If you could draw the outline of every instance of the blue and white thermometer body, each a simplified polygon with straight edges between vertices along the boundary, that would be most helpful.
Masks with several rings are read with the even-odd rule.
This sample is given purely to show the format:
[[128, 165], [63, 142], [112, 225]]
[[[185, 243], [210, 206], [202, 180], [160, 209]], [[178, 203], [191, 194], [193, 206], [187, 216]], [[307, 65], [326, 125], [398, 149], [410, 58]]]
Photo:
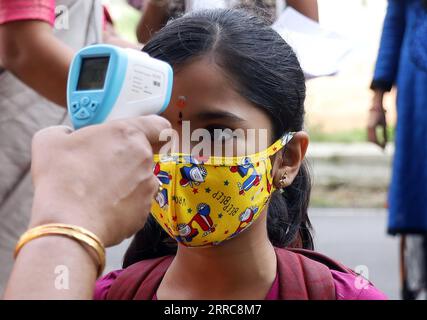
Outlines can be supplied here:
[[162, 113], [168, 106], [171, 96], [173, 80], [173, 72], [171, 66], [166, 62], [152, 58], [146, 53], [131, 49], [125, 49], [109, 45], [94, 45], [81, 49], [75, 56], [69, 70], [67, 89], [67, 99], [68, 109], [73, 125], [76, 129], [89, 125], [101, 123], [110, 120], [135, 116]]

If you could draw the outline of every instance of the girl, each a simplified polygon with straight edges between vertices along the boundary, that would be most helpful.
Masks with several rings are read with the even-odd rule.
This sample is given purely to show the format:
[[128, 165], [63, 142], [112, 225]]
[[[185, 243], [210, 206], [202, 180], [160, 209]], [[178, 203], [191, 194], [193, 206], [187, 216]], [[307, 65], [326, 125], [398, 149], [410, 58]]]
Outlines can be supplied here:
[[[151, 209], [152, 214], [141, 231], [137, 233], [124, 258], [124, 269], [110, 273], [97, 281], [95, 299], [383, 299], [384, 295], [343, 266], [313, 251], [313, 244], [307, 212], [311, 185], [304, 159], [309, 139], [303, 128], [305, 89], [304, 77], [294, 52], [281, 37], [259, 18], [241, 10], [209, 10], [188, 14], [169, 23], [149, 41], [143, 50], [152, 56], [172, 64], [175, 74], [171, 103], [163, 115], [179, 133], [185, 121], [190, 121], [192, 129], [203, 128], [215, 133], [215, 129], [267, 130], [270, 147], [257, 149], [255, 154], [238, 154], [233, 158], [187, 156], [155, 157], [154, 173], [164, 185]], [[243, 144], [260, 145], [261, 140], [249, 135], [245, 139], [238, 137], [217, 141], [215, 134], [213, 143], [230, 143], [236, 148]], [[285, 249], [290, 247], [310, 250]]]

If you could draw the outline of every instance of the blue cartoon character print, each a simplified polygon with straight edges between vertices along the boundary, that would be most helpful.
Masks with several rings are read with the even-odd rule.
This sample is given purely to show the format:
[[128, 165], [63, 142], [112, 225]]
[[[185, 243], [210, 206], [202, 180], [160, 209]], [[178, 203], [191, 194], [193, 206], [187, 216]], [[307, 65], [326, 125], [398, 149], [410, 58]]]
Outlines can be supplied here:
[[237, 166], [232, 166], [230, 169], [231, 172], [237, 172], [242, 178], [246, 177], [246, 178], [243, 182], [243, 183], [238, 182], [237, 184], [239, 189], [239, 194], [242, 195], [247, 191], [251, 189], [254, 186], [258, 186], [261, 180], [262, 176], [261, 174], [257, 173], [253, 164], [249, 158], [245, 158], [242, 162], [242, 164]]
[[184, 187], [189, 185], [191, 187], [199, 185], [203, 182], [204, 182], [207, 175], [207, 173], [206, 168], [202, 165], [193, 164], [190, 166], [185, 166], [179, 169], [182, 177], [180, 181], [180, 185]]
[[[166, 184], [167, 185], [170, 183], [171, 177], [168, 172], [164, 171], [161, 170], [160, 165], [159, 163], [156, 163], [153, 169], [154, 174], [162, 184]], [[166, 188], [164, 188], [156, 195], [155, 199], [161, 208], [165, 208], [168, 204], [168, 193]]]

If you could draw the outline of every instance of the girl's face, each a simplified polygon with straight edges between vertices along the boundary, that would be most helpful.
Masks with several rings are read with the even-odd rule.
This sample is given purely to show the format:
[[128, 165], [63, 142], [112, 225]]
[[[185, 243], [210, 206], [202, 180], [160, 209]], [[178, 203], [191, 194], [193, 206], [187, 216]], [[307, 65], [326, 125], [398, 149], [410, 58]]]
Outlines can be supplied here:
[[[182, 144], [187, 143], [190, 147], [198, 145], [200, 141], [185, 141], [194, 130], [205, 129], [210, 133], [211, 145], [222, 145], [222, 148], [210, 147], [209, 154], [192, 152], [193, 155], [210, 156], [208, 155], [224, 156], [224, 150], [229, 151], [229, 143], [233, 146], [233, 156], [243, 156], [249, 153], [256, 153], [264, 150], [273, 142], [273, 123], [265, 111], [249, 102], [236, 91], [234, 83], [213, 60], [210, 56], [192, 61], [175, 71], [172, 96], [170, 104], [162, 115], [169, 120], [179, 137], [179, 147], [173, 151], [189, 152], [183, 149]], [[285, 187], [278, 182], [285, 172], [287, 176], [286, 180], [290, 185], [298, 172], [308, 143], [308, 137], [303, 133], [297, 133], [286, 148], [286, 157], [283, 157], [283, 152], [276, 153], [272, 162], [272, 184], [277, 187]], [[260, 218], [254, 221], [254, 226], [250, 228], [251, 232], [243, 232], [243, 236], [234, 237], [243, 241], [255, 234], [254, 238], [265, 238], [266, 226], [266, 208], [258, 214]], [[232, 134], [229, 139], [221, 139], [217, 141], [214, 133], [215, 129], [243, 130], [245, 134], [241, 135]], [[253, 211], [250, 211], [242, 215], [241, 224], [237, 230], [243, 225], [252, 224]], [[193, 229], [180, 229], [181, 236], [189, 236]], [[185, 134], [183, 121], [190, 121], [190, 132]], [[245, 152], [248, 145], [252, 147], [252, 152]], [[248, 130], [254, 130], [252, 134], [247, 134]], [[194, 181], [198, 181], [192, 177]]]
[[[233, 147], [233, 156], [242, 156], [248, 153], [245, 147], [252, 146], [252, 154], [267, 148], [271, 142], [272, 128], [272, 122], [266, 113], [261, 109], [253, 105], [237, 93], [232, 82], [216, 64], [207, 57], [195, 60], [181, 67], [175, 72], [171, 102], [166, 110], [162, 115], [169, 120], [179, 137], [180, 146], [177, 151], [186, 152], [181, 145], [186, 142], [190, 148], [201, 142], [197, 141], [182, 141], [189, 138], [187, 133], [183, 133], [184, 126], [183, 121], [190, 121], [190, 133], [197, 129], [206, 129], [209, 133], [211, 148], [202, 152], [209, 151], [209, 155], [222, 156], [227, 149], [226, 145]], [[217, 140], [214, 134], [214, 129], [229, 129], [233, 131], [237, 129], [243, 130], [243, 135], [232, 135], [228, 138]], [[181, 237], [189, 237], [193, 230], [187, 225], [179, 230]], [[241, 223], [248, 225], [251, 211]], [[254, 223], [262, 229], [261, 235], [265, 230], [265, 222], [261, 224]], [[249, 129], [255, 129], [254, 134], [246, 134]], [[247, 236], [256, 232], [257, 228], [251, 228], [251, 232]], [[263, 129], [263, 135], [258, 134], [260, 129]], [[215, 144], [223, 148], [211, 147]], [[193, 176], [193, 181], [200, 181]], [[192, 154], [197, 155], [194, 149]], [[262, 214], [263, 221], [266, 215]], [[243, 149], [245, 153], [241, 154]]]
[[[214, 129], [231, 129], [231, 131], [238, 129], [244, 129], [244, 136], [237, 135], [233, 138], [223, 138], [223, 144], [232, 143], [235, 150], [244, 150], [243, 146], [254, 146], [254, 151], [257, 152], [266, 147], [272, 142], [272, 122], [264, 111], [250, 103], [236, 92], [233, 83], [215, 63], [208, 56], [191, 62], [177, 70], [174, 76], [172, 97], [169, 106], [163, 114], [170, 122], [179, 135], [181, 143], [189, 143], [191, 147], [200, 142], [181, 141], [187, 137], [182, 136], [182, 121], [189, 121], [192, 131], [199, 128], [206, 129], [211, 133], [212, 145], [215, 141]], [[267, 135], [259, 135], [259, 128], [266, 130]], [[246, 134], [248, 129], [255, 129], [255, 134]], [[243, 155], [235, 152], [234, 156]], [[260, 141], [261, 138], [268, 141]]]

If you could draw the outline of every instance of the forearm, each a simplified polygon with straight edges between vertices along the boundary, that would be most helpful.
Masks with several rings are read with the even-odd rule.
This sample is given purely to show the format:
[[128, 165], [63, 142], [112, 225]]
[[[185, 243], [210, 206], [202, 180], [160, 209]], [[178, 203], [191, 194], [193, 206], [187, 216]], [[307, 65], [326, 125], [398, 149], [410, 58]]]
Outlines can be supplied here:
[[0, 59], [3, 63], [4, 68], [9, 70], [22, 81], [38, 93], [50, 100], [66, 108], [66, 86], [69, 66], [73, 56], [73, 50], [55, 38], [52, 32], [52, 28], [48, 23], [40, 21], [19, 21], [4, 24], [0, 26]]
[[103, 32], [103, 42], [107, 44], [112, 44], [110, 45], [118, 46], [124, 48], [132, 48], [137, 50], [141, 50], [141, 45], [128, 41], [118, 36], [114, 29], [113, 25], [109, 24], [108, 23], [106, 28]]
[[97, 271], [93, 258], [89, 255], [89, 251], [84, 247], [74, 240], [59, 236], [48, 236], [35, 239], [29, 242], [21, 249], [16, 260], [5, 292], [4, 299], [92, 299]]
[[317, 0], [287, 0], [287, 5], [288, 5], [307, 17], [318, 22], [319, 20], [318, 4]]
[[376, 102], [382, 102], [383, 100], [384, 95], [386, 91], [385, 91], [381, 89], [376, 89], [375, 91], [374, 89], [374, 93], [373, 100]]
[[375, 109], [383, 109], [383, 101], [386, 91], [385, 91], [381, 89], [375, 89], [374, 92], [372, 99], [372, 108]]

